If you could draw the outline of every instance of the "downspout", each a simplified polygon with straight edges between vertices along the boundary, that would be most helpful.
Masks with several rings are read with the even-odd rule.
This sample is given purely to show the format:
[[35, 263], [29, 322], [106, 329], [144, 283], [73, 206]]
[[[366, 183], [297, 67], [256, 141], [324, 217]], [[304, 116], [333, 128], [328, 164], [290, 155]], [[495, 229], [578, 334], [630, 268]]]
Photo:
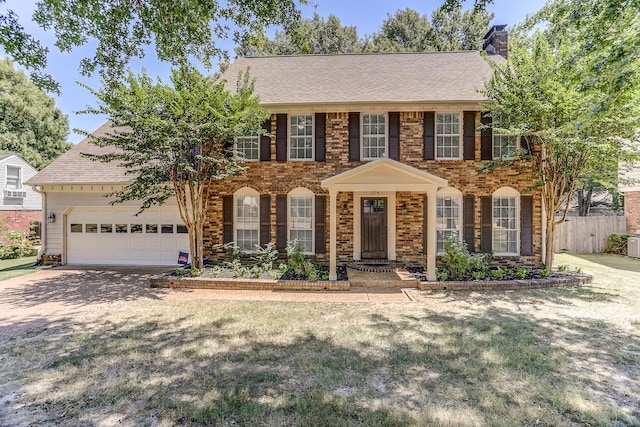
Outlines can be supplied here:
[[46, 192], [42, 191], [39, 186], [34, 186], [31, 187], [37, 193], [41, 194], [42, 198], [42, 211], [41, 226], [41, 247], [37, 255], [37, 264], [41, 261], [43, 255], [46, 254], [47, 232], [47, 203]]

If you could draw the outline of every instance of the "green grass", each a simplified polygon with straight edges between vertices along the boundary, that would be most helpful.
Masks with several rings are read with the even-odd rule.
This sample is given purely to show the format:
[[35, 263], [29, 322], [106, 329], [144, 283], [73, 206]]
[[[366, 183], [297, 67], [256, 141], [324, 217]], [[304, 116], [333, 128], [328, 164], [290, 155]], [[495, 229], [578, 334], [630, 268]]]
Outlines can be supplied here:
[[214, 425], [449, 426], [571, 425], [576, 426], [640, 426], [640, 261], [599, 255], [579, 257], [561, 254], [556, 262], [596, 273], [595, 283], [585, 287], [519, 291], [420, 292], [411, 303], [296, 303], [292, 302], [152, 299], [113, 303], [93, 311], [40, 323], [0, 344], [0, 397], [15, 394], [0, 406], [0, 425]]
[[0, 260], [0, 281], [19, 276], [23, 275], [28, 274], [36, 270], [34, 264], [36, 261], [36, 256], [28, 257], [14, 259], [4, 260]]

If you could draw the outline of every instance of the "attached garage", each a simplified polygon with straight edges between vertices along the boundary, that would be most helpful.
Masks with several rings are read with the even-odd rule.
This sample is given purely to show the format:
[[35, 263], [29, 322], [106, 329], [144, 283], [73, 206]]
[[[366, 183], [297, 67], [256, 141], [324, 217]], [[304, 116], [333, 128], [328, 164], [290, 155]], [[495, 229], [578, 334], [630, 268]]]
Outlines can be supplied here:
[[64, 224], [65, 230], [66, 264], [105, 265], [176, 265], [179, 251], [188, 252], [189, 244], [187, 231], [180, 218], [177, 208], [151, 208], [136, 216], [138, 208], [122, 207], [70, 207], [66, 213]]

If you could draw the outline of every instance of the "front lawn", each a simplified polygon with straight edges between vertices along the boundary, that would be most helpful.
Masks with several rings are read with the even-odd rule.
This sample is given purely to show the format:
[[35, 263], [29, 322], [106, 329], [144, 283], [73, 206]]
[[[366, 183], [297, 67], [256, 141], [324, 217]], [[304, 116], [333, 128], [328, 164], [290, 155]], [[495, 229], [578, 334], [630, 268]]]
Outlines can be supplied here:
[[36, 270], [34, 266], [37, 256], [33, 256], [31, 257], [27, 257], [15, 259], [0, 260], [0, 281], [19, 276], [23, 275], [28, 274]]
[[0, 425], [151, 425], [280, 426], [284, 425], [371, 426], [599, 425], [640, 426], [640, 260], [625, 259], [625, 269], [610, 268], [612, 259], [602, 255], [578, 257], [561, 254], [556, 263], [596, 273], [594, 283], [585, 287], [521, 291], [415, 292], [413, 303], [310, 303], [271, 301], [230, 301], [211, 299], [208, 293], [197, 299], [143, 299], [111, 303], [98, 309], [41, 324], [0, 343]]

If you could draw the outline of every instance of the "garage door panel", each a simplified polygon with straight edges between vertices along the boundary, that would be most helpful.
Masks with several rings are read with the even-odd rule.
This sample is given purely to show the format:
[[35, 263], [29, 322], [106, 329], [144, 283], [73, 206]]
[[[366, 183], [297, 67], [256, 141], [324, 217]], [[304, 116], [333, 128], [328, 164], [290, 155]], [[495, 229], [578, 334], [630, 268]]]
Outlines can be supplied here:
[[[67, 216], [67, 264], [90, 264], [147, 265], [177, 265], [178, 251], [188, 251], [188, 234], [177, 234], [177, 225], [182, 224], [177, 209], [150, 209], [135, 217], [136, 209], [117, 208], [74, 208]], [[72, 228], [81, 231], [72, 233]], [[87, 223], [89, 228], [92, 233], [87, 232]], [[118, 228], [124, 232], [116, 232]]]

